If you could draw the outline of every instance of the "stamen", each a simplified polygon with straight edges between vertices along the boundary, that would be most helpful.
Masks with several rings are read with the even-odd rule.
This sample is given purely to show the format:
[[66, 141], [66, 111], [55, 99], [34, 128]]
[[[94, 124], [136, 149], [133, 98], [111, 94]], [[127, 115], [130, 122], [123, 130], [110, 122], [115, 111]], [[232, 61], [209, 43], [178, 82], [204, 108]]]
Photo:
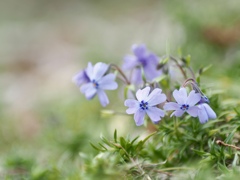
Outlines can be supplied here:
[[99, 84], [94, 80], [92, 80], [93, 86], [96, 88], [100, 87], [99, 86]]
[[148, 108], [148, 102], [144, 102], [143, 99], [140, 103], [140, 105], [139, 105], [142, 110], [147, 110]]
[[188, 104], [184, 104], [179, 108], [184, 111], [189, 109], [189, 105]]

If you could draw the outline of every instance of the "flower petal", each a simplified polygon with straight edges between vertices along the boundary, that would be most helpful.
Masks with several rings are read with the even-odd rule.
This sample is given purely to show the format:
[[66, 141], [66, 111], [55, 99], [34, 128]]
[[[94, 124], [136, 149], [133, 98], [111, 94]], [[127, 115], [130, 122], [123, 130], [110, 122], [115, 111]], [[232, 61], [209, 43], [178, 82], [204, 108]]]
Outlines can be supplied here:
[[137, 59], [136, 56], [128, 55], [124, 57], [124, 63], [122, 67], [123, 70], [129, 70], [140, 64]]
[[81, 92], [85, 94], [85, 95], [88, 100], [92, 99], [95, 95], [97, 91], [95, 87], [94, 88], [92, 83], [88, 83], [83, 85], [82, 85], [80, 89]]
[[161, 93], [162, 91], [161, 89], [157, 88], [155, 88], [149, 95], [146, 99], [146, 102], [147, 100], [149, 106], [153, 106], [161, 103], [165, 101], [166, 101], [166, 95]]
[[184, 104], [185, 104], [185, 103], [187, 99], [187, 92], [185, 88], [181, 88], [178, 90], [174, 90], [173, 92], [173, 96], [177, 102], [177, 103], [181, 105]]
[[147, 62], [143, 67], [146, 79], [150, 81], [151, 81], [155, 78], [161, 75], [162, 73], [162, 71], [157, 69], [158, 60], [152, 59], [147, 58]]
[[86, 69], [86, 73], [90, 80], [92, 80], [93, 72], [93, 67], [91, 61], [90, 63], [89, 61], [88, 66]]
[[86, 90], [85, 93], [85, 97], [89, 100], [93, 98], [96, 94], [97, 93], [97, 89], [93, 87], [92, 88], [88, 88], [87, 92]]
[[136, 113], [139, 108], [128, 108], [126, 111], [127, 114], [132, 114]]
[[147, 111], [146, 109], [146, 112], [150, 118], [153, 122], [157, 122], [162, 119], [161, 118], [162, 116], [163, 118], [165, 114], [164, 111], [156, 107], [149, 107]]
[[143, 83], [142, 76], [142, 72], [141, 68], [136, 68], [134, 69], [133, 69], [131, 77], [131, 82], [138, 85]]
[[150, 87], [145, 87], [145, 88], [141, 90], [140, 88], [136, 93], [136, 96], [139, 102], [140, 101], [141, 101], [146, 99], [150, 91]]
[[130, 108], [137, 107], [139, 108], [139, 102], [137, 100], [133, 99], [127, 99], [126, 101], [125, 99], [124, 105], [130, 107]]
[[134, 114], [134, 119], [137, 126], [139, 126], [143, 125], [144, 121], [145, 113], [145, 111], [140, 109]]
[[111, 74], [113, 73], [109, 74], [108, 74], [100, 79], [98, 82], [100, 88], [106, 90], [112, 90], [117, 89], [118, 85], [114, 80], [116, 76], [114, 75], [116, 74]]
[[124, 105], [129, 107], [126, 111], [127, 114], [132, 114], [136, 113], [136, 112], [139, 108], [139, 102], [137, 100], [131, 99], [127, 99], [126, 101], [125, 99]]
[[160, 76], [162, 73], [162, 71], [161, 70], [157, 70], [156, 65], [152, 64], [150, 62], [146, 64], [143, 68], [145, 76], [147, 80], [151, 81], [155, 78]]
[[186, 101], [186, 105], [187, 103], [190, 107], [193, 106], [201, 100], [201, 94], [199, 93], [195, 93], [195, 92], [193, 89], [189, 94], [189, 95]]
[[217, 118], [216, 114], [208, 104], [204, 103], [203, 105], [210, 120], [211, 119], [216, 119]]
[[90, 83], [92, 82], [85, 84], [81, 86], [80, 91], [85, 94], [86, 91], [88, 91], [88, 89], [94, 88], [92, 83]]
[[147, 49], [145, 45], [144, 44], [140, 44], [140, 45], [135, 44], [132, 46], [132, 50], [135, 55], [139, 58], [143, 58], [147, 53]]
[[100, 102], [103, 107], [105, 107], [108, 103], [109, 105], [109, 100], [106, 94], [103, 90], [99, 89], [97, 90], [99, 91], [97, 91]]
[[170, 117], [172, 117], [174, 115], [177, 117], [181, 117], [185, 111], [184, 111], [180, 109], [181, 110], [177, 110], [172, 113]]
[[202, 123], [202, 124], [207, 122], [209, 118], [208, 117], [207, 113], [203, 105], [199, 105], [198, 116], [200, 123]]
[[155, 65], [155, 66], [158, 65], [159, 61], [160, 63], [160, 58], [156, 55], [153, 53], [149, 53], [148, 58], [151, 62], [151, 63]]
[[165, 103], [165, 105], [163, 106], [164, 110], [168, 110], [166, 111], [171, 110], [179, 110], [180, 109], [179, 104], [178, 104], [174, 102], [169, 102]]
[[191, 106], [193, 107], [189, 107], [189, 110], [188, 108], [187, 113], [193, 117], [197, 117], [198, 116], [198, 112], [199, 108], [196, 106]]
[[171, 114], [171, 118], [174, 114], [176, 117], [181, 117], [185, 111], [184, 111], [180, 109], [175, 111]]
[[86, 70], [83, 70], [79, 72], [74, 76], [73, 75], [72, 81], [78, 86], [80, 86], [84, 83], [90, 82], [90, 80], [87, 75], [85, 71]]
[[93, 73], [92, 77], [92, 81], [93, 79], [97, 81], [102, 78], [103, 75], [105, 74], [109, 67], [110, 66], [106, 64], [101, 62], [99, 62], [96, 64], [95, 65], [93, 69]]

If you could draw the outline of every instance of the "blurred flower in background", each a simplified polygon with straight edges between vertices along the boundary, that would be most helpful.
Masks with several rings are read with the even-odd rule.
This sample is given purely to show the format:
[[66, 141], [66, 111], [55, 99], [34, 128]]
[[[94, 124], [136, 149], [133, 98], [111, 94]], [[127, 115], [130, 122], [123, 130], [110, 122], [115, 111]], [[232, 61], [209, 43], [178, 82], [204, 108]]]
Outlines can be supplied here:
[[132, 78], [133, 83], [137, 83], [138, 84], [142, 83], [142, 69], [143, 67], [144, 74], [147, 80], [150, 81], [159, 76], [162, 74], [162, 71], [156, 68], [157, 66], [160, 62], [160, 58], [156, 55], [153, 53], [149, 52], [144, 44], [140, 44], [140, 45], [135, 44], [132, 46], [132, 50], [134, 54], [134, 56], [132, 55], [126, 55], [124, 59], [123, 70], [134, 70], [132, 74]]

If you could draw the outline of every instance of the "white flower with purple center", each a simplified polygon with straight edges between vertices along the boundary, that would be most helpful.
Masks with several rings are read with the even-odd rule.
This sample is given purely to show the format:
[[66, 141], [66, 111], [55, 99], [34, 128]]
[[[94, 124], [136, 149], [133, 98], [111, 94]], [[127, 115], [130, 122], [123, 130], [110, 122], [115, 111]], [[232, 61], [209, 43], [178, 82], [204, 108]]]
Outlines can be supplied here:
[[199, 109], [198, 112], [198, 116], [200, 123], [203, 123], [201, 124], [205, 123], [210, 119], [216, 119], [217, 115], [216, 117], [216, 114], [212, 109], [207, 103], [202, 103], [198, 105]]
[[154, 89], [150, 94], [150, 87], [145, 87], [144, 89], [140, 89], [136, 92], [136, 96], [137, 100], [133, 99], [129, 99], [125, 100], [124, 105], [129, 107], [126, 111], [127, 114], [134, 114], [134, 119], [137, 126], [139, 126], [143, 125], [144, 121], [145, 114], [147, 114], [149, 116], [153, 123], [156, 123], [161, 120], [161, 117], [164, 117], [164, 111], [156, 107], [156, 105], [157, 105], [165, 101], [166, 101], [166, 95], [161, 93], [163, 91], [162, 90], [158, 88]]
[[147, 80], [151, 81], [155, 78], [162, 74], [162, 71], [157, 69], [157, 67], [159, 63], [159, 58], [154, 54], [148, 51], [145, 45], [144, 44], [138, 45], [136, 45], [136, 44], [132, 46], [132, 50], [134, 54], [134, 57], [133, 55], [129, 55], [125, 56], [124, 60], [123, 69], [126, 70], [130, 70], [136, 67], [138, 67], [138, 68], [136, 68], [132, 75], [132, 81], [135, 83], [141, 83], [142, 81], [141, 68], [139, 68], [141, 66], [143, 67], [144, 73]]
[[[101, 105], [105, 107], [108, 103], [109, 105], [109, 100], [104, 90], [113, 90], [117, 89], [118, 85], [114, 80], [115, 80], [115, 75], [111, 73], [107, 74], [106, 73], [109, 67], [107, 64], [99, 62], [94, 66], [93, 67], [91, 63], [88, 63], [88, 66], [85, 71], [86, 73], [86, 75], [89, 79], [90, 80], [83, 85], [82, 85], [80, 89], [82, 93], [84, 93], [87, 99], [91, 99], [97, 94], [99, 98]], [[84, 77], [85, 76], [80, 75], [80, 77], [83, 77], [83, 79], [79, 78], [74, 78], [77, 79], [81, 79], [78, 83], [83, 81]]]
[[201, 99], [201, 95], [199, 93], [195, 93], [195, 92], [193, 89], [189, 94], [189, 96], [187, 96], [187, 90], [184, 88], [180, 88], [180, 90], [174, 90], [173, 95], [173, 96], [177, 102], [168, 102], [164, 105], [164, 109], [168, 111], [170, 110], [174, 110], [175, 111], [171, 114], [171, 118], [174, 114], [177, 118], [178, 117], [182, 116], [184, 112], [186, 112], [190, 115], [197, 118], [198, 114], [199, 107], [195, 106], [200, 100]]

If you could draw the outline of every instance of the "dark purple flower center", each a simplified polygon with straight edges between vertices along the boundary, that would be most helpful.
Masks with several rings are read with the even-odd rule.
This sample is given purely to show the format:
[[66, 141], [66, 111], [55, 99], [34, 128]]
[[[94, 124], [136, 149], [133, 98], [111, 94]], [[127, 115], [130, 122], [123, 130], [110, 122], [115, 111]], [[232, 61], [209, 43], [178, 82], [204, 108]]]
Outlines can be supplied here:
[[92, 80], [93, 86], [96, 88], [100, 87], [99, 86], [99, 84], [94, 80]]
[[189, 105], [187, 104], [183, 104], [180, 108], [181, 110], [185, 110], [184, 111], [189, 109]]
[[143, 99], [140, 103], [140, 108], [143, 110], [147, 110], [148, 108], [148, 102], [144, 102]]
[[146, 66], [147, 64], [147, 60], [145, 58], [141, 58], [137, 60], [143, 65], [141, 66]]

